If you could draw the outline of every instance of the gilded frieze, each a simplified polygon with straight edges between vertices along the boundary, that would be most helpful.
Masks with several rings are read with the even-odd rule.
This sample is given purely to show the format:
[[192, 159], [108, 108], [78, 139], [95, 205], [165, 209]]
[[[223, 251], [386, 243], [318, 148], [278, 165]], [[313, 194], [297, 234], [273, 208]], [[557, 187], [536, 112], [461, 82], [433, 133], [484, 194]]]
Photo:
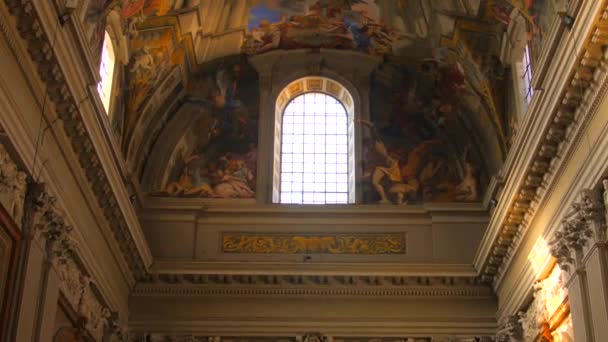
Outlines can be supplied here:
[[325, 234], [259, 234], [237, 233], [224, 233], [222, 237], [222, 252], [227, 253], [283, 254], [349, 254], [372, 255], [406, 254], [406, 233], [375, 233], [371, 234], [351, 233]]

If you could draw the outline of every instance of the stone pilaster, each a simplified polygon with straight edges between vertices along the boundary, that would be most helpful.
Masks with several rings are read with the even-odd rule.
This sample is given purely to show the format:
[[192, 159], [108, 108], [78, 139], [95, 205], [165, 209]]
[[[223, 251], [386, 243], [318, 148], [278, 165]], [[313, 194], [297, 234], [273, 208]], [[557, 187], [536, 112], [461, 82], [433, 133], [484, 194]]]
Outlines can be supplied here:
[[78, 255], [78, 246], [73, 236], [72, 227], [67, 223], [64, 213], [58, 206], [56, 199], [48, 193], [43, 184], [30, 184], [25, 209], [24, 231], [32, 240], [32, 246], [27, 266], [28, 272], [36, 271], [37, 275], [31, 274], [29, 279], [36, 279], [36, 289], [27, 292], [37, 298], [37, 302], [30, 307], [36, 314], [33, 329], [39, 341], [51, 341], [55, 329], [54, 321], [58, 303], [59, 293], [63, 294], [69, 304], [83, 320], [85, 330], [97, 341], [112, 341], [104, 339], [107, 334], [111, 316], [110, 311], [94, 290], [94, 281], [83, 268]]
[[572, 205], [572, 211], [564, 220], [561, 228], [555, 234], [553, 239], [550, 243], [552, 255], [556, 258], [560, 267], [564, 273], [564, 283], [567, 284], [575, 336], [576, 340], [595, 341], [608, 341], [608, 269], [606, 239], [605, 209], [598, 193], [592, 190], [583, 190], [580, 195], [580, 200]]
[[592, 320], [595, 341], [608, 341], [608, 246], [606, 238], [606, 232], [605, 209], [598, 193], [594, 191], [587, 190], [582, 193], [582, 201], [574, 205], [574, 208], [592, 233], [588, 236], [588, 240], [583, 249], [583, 261], [586, 273], [587, 281], [587, 288], [589, 296], [589, 307]]

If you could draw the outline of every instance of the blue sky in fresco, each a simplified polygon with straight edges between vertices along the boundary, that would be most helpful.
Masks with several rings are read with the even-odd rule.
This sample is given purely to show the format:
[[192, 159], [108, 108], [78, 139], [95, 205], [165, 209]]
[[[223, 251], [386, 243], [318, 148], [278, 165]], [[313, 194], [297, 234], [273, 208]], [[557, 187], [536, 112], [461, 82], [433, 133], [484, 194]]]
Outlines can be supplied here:
[[281, 19], [281, 14], [280, 10], [275, 9], [271, 9], [267, 7], [263, 4], [256, 6], [251, 8], [249, 19], [248, 29], [250, 30], [254, 28], [259, 27], [261, 21], [265, 19], [272, 23], [275, 22], [279, 22]]

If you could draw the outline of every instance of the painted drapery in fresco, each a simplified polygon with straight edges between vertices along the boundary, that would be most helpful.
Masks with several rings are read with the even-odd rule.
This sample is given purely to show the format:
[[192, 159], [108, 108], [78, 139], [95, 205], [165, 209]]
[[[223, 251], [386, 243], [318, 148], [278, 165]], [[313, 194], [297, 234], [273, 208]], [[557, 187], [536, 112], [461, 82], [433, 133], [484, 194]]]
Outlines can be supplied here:
[[[249, 15], [248, 27], [242, 27], [245, 38], [241, 51], [246, 54], [258, 54], [277, 49], [322, 48], [345, 49], [384, 56], [385, 61], [375, 75], [372, 87], [372, 120], [357, 122], [369, 144], [358, 166], [362, 171], [358, 184], [363, 190], [363, 203], [467, 202], [478, 201], [488, 182], [487, 160], [503, 160], [507, 143], [508, 122], [501, 98], [497, 93], [504, 70], [496, 55], [500, 50], [500, 33], [509, 21], [496, 20], [489, 4], [509, 5], [511, 0], [482, 1], [479, 7], [463, 11], [451, 1], [395, 0], [253, 0], [242, 6], [223, 4], [226, 12], [237, 6]], [[251, 92], [251, 96], [243, 97], [244, 89], [257, 87], [258, 83], [236, 77], [234, 98], [226, 100], [228, 93], [214, 98], [213, 92], [222, 92], [221, 78], [240, 73], [218, 59], [198, 65], [194, 58], [192, 37], [180, 36], [180, 22], [175, 18], [203, 4], [195, 1], [145, 0], [120, 1], [120, 11], [129, 35], [130, 61], [124, 70], [125, 110], [117, 116], [127, 149], [133, 137], [159, 134], [142, 131], [152, 116], [143, 114], [159, 111], [163, 104], [153, 98], [177, 66], [182, 69], [183, 84], [196, 84], [198, 70], [210, 70], [221, 64], [224, 76], [218, 75], [220, 68], [206, 73], [209, 86], [197, 94], [190, 89], [186, 102], [200, 109], [200, 119], [176, 146], [161, 184], [149, 189], [157, 194], [217, 198], [252, 198], [255, 192], [255, 165], [251, 161], [256, 154], [257, 129], [247, 128], [251, 135], [235, 134], [231, 126], [241, 129], [242, 121], [255, 122], [251, 127], [257, 127], [257, 105], [244, 104], [259, 96], [259, 91]], [[451, 13], [450, 19], [440, 13]], [[523, 7], [528, 12], [536, 7]], [[484, 150], [480, 145], [492, 146]]]
[[[384, 64], [374, 75], [371, 97], [371, 121], [359, 121], [364, 131], [362, 172], [358, 185], [362, 192], [365, 203], [388, 203], [401, 204], [427, 202], [469, 202], [478, 201], [488, 178], [481, 171], [485, 169], [477, 149], [481, 141], [475, 132], [477, 123], [471, 117], [487, 109], [480, 105], [481, 93], [467, 80], [463, 66], [457, 61], [444, 58], [430, 58], [412, 63], [404, 63], [398, 59]], [[485, 122], [490, 128], [492, 123]]]
[[401, 48], [410, 45], [416, 40], [425, 38], [428, 33], [425, 25], [416, 25], [422, 22], [420, 5], [408, 4], [402, 0], [393, 1], [343, 0], [320, 0], [314, 1], [280, 0], [261, 0], [251, 7], [249, 17], [249, 34], [243, 45], [243, 51], [247, 54], [255, 54], [277, 49], [322, 48], [343, 49], [352, 49], [368, 53], [389, 54], [399, 52]]
[[192, 124], [177, 144], [169, 169], [171, 171], [163, 190], [159, 195], [214, 198], [251, 198], [255, 197], [257, 152], [258, 89], [257, 73], [242, 59], [240, 62], [221, 65], [193, 78], [185, 101], [190, 107], [194, 107], [198, 111]]

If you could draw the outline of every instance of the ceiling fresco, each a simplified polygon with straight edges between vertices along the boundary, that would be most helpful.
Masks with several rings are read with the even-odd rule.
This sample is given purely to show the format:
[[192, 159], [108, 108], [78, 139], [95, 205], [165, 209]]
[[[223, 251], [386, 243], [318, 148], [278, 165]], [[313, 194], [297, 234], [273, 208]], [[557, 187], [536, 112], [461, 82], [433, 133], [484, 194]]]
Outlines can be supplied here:
[[[154, 195], [223, 198], [249, 198], [255, 195], [255, 157], [257, 153], [257, 102], [259, 83], [246, 57], [276, 50], [305, 49], [341, 49], [382, 56], [384, 61], [374, 74], [371, 86], [371, 120], [359, 123], [370, 146], [359, 165], [363, 176], [357, 181], [364, 191], [364, 203], [468, 202], [479, 201], [491, 177], [498, 169], [508, 147], [513, 115], [505, 103], [504, 91], [508, 77], [500, 58], [503, 35], [514, 16], [522, 15], [528, 28], [528, 39], [538, 51], [558, 12], [566, 7], [566, 0], [236, 0], [94, 0], [87, 11], [92, 50], [96, 54], [100, 49], [105, 26], [100, 18], [119, 18], [120, 30], [128, 56], [119, 80], [120, 94], [112, 121], [127, 157], [147, 144], [146, 159], [155, 144], [167, 144], [165, 131], [181, 112], [194, 112], [190, 126], [182, 128], [181, 137], [173, 140], [165, 170], [148, 182]], [[177, 97], [181, 99], [178, 106], [167, 107]]]
[[259, 100], [259, 90], [257, 74], [244, 60], [220, 64], [215, 71], [203, 72], [194, 75], [183, 104], [172, 120], [188, 122], [185, 131], [177, 134], [166, 134], [162, 141], [175, 146], [165, 170], [156, 186], [159, 187], [151, 194], [159, 196], [199, 197], [208, 198], [251, 198], [255, 196], [257, 155], [257, 127]]

